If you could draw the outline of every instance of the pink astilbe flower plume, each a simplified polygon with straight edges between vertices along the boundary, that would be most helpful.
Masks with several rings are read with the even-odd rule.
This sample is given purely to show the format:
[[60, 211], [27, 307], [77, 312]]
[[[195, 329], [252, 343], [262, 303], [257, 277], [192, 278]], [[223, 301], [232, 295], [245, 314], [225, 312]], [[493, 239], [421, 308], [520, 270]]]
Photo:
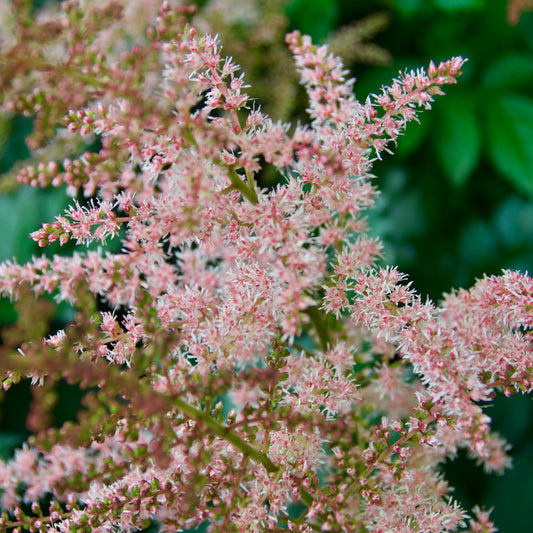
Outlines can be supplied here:
[[[28, 424], [34, 435], [12, 459], [0, 463], [1, 506], [0, 529], [7, 531], [72, 532], [136, 531], [156, 522], [162, 531], [175, 532], [204, 524], [208, 531], [359, 531], [438, 532], [459, 530], [469, 519], [438, 469], [442, 462], [464, 446], [491, 471], [509, 466], [505, 441], [490, 432], [490, 420], [481, 407], [500, 389], [507, 395], [533, 389], [531, 339], [533, 284], [527, 275], [508, 272], [447, 296], [441, 305], [423, 302], [396, 267], [378, 267], [383, 245], [367, 235], [365, 211], [373, 207], [376, 193], [370, 174], [374, 160], [390, 150], [407, 125], [460, 75], [462, 57], [400, 75], [389, 87], [359, 103], [340, 60], [295, 31], [286, 37], [309, 100], [310, 125], [293, 127], [270, 120], [246, 94], [246, 78], [231, 58], [224, 57], [219, 37], [199, 35], [190, 21], [194, 9], [171, 2], [111, 2], [107, 7], [71, 0], [53, 17], [28, 30], [31, 13], [14, 4], [12, 38], [2, 43], [2, 108], [36, 117], [30, 144], [42, 160], [19, 171], [19, 181], [32, 186], [64, 186], [77, 200], [63, 213], [30, 234], [40, 246], [71, 241], [79, 246], [71, 254], [37, 258], [24, 265], [11, 260], [0, 265], [0, 295], [22, 303], [47, 293], [75, 308], [75, 319], [58, 331], [45, 324], [37, 330], [20, 327], [20, 337], [1, 348], [0, 367], [5, 391], [26, 377], [36, 383]], [[78, 419], [54, 429], [45, 402], [61, 379], [85, 391]], [[476, 509], [470, 531], [494, 531], [487, 513]], [[278, 177], [278, 184], [267, 191], [257, 184], [266, 164]], [[84, 146], [60, 158], [49, 146]], [[153, 13], [155, 20], [141, 25], [142, 14]], [[82, 249], [95, 241], [99, 248]]]

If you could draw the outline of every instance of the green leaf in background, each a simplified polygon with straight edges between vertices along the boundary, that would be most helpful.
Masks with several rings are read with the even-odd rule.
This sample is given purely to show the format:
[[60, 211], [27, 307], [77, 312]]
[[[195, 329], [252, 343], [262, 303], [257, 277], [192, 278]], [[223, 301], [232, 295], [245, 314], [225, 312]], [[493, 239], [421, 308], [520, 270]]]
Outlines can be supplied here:
[[324, 40], [336, 28], [339, 15], [339, 8], [336, 0], [291, 0], [286, 8], [286, 13], [290, 20], [292, 27], [301, 31], [302, 33], [310, 35], [316, 43]]
[[525, 54], [513, 54], [501, 58], [495, 61], [486, 71], [483, 78], [483, 85], [489, 88], [510, 89], [529, 88], [533, 75], [533, 55]]
[[467, 227], [466, 226], [461, 234], [458, 246], [458, 255], [463, 259], [463, 263], [472, 269], [477, 270], [489, 261], [493, 257], [495, 248], [497, 249], [496, 241], [489, 225], [482, 219], [476, 216]]
[[494, 213], [492, 220], [493, 232], [507, 248], [513, 248], [524, 247], [524, 249], [530, 249], [531, 241], [531, 235], [533, 235], [533, 203], [517, 196], [508, 196], [500, 205]]
[[424, 0], [394, 0], [393, 2], [395, 10], [401, 14], [405, 16], [410, 16], [414, 15], [421, 10], [424, 5]]
[[455, 11], [466, 11], [478, 9], [483, 9], [486, 5], [486, 0], [433, 0], [434, 5], [440, 9], [444, 11], [454, 12]]
[[501, 97], [495, 97], [487, 107], [487, 130], [489, 155], [496, 169], [520, 191], [527, 194], [533, 199], [533, 99], [518, 95], [506, 95]]
[[530, 52], [533, 53], [533, 15], [530, 13], [523, 13], [517, 26], [517, 30], [521, 32], [521, 36], [527, 44]]
[[32, 255], [38, 251], [36, 243], [29, 237], [30, 233], [40, 228], [43, 222], [52, 222], [58, 214], [62, 213], [67, 206], [68, 199], [63, 189], [51, 189], [45, 190], [21, 187], [10, 193], [0, 196], [0, 226], [2, 230], [2, 239], [0, 239], [0, 261], [9, 260], [16, 257], [19, 262], [25, 262], [31, 260]]
[[[530, 432], [529, 438], [517, 449], [515, 445], [511, 451], [514, 467], [504, 472], [502, 476], [493, 477], [489, 481], [483, 504], [488, 508], [494, 507], [491, 517], [498, 526], [500, 533], [511, 532], [509, 533], [531, 531], [531, 517], [529, 513], [519, 512], [524, 509], [531, 509], [531, 496], [533, 492], [533, 476], [523, 474], [533, 472], [533, 443]], [[516, 418], [515, 412], [512, 408], [507, 411], [509, 418]]]
[[405, 131], [405, 134], [398, 139], [397, 147], [393, 150], [396, 155], [402, 158], [406, 158], [418, 149], [426, 137], [427, 133], [431, 130], [432, 118], [433, 114], [425, 114], [420, 117], [420, 122], [413, 121], [408, 124]]
[[15, 161], [27, 159], [30, 155], [28, 148], [25, 142], [26, 136], [30, 134], [33, 128], [33, 119], [20, 115], [7, 115], [8, 124], [4, 124], [4, 128], [9, 128], [8, 137], [4, 139], [5, 143], [3, 147], [0, 151], [0, 174], [11, 168]]
[[0, 113], [0, 158], [1, 158], [6, 144], [12, 131], [12, 121], [10, 116], [4, 113]]
[[[63, 189], [40, 190], [27, 187], [20, 187], [8, 194], [0, 195], [0, 225], [2, 238], [0, 240], [0, 262], [16, 258], [19, 263], [30, 261], [33, 254], [39, 254], [40, 250], [35, 242], [29, 237], [29, 233], [40, 228], [42, 223], [46, 221], [50, 222], [67, 207], [68, 200]], [[16, 314], [12, 303], [6, 298], [0, 298], [0, 325], [10, 323], [16, 320]], [[72, 313], [69, 314], [69, 306], [62, 306], [64, 321], [66, 322]], [[2, 445], [0, 441], [0, 449]]]
[[23, 443], [26, 437], [24, 434], [11, 432], [6, 432], [2, 431], [0, 434], [0, 459], [7, 460], [11, 458], [14, 449], [19, 446]]
[[463, 185], [477, 165], [479, 160], [481, 144], [480, 126], [473, 101], [465, 96], [453, 98], [449, 96], [447, 99], [443, 100], [437, 108], [439, 115], [438, 125], [435, 129], [434, 143], [437, 156], [446, 177], [452, 186], [459, 187]]

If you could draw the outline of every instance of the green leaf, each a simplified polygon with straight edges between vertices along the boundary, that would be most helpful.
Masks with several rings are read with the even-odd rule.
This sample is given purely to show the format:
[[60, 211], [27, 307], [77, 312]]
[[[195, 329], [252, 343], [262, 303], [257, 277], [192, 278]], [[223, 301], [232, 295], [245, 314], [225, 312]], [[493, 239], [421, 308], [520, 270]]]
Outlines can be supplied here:
[[34, 253], [38, 253], [38, 248], [35, 242], [29, 237], [30, 233], [40, 228], [43, 222], [52, 222], [56, 216], [62, 213], [67, 204], [67, 198], [63, 189], [53, 189], [43, 190], [26, 187], [21, 187], [10, 193], [0, 196], [0, 226], [2, 230], [2, 238], [0, 242], [0, 261], [11, 259], [15, 256], [19, 262], [29, 261]]
[[4, 150], [4, 146], [5, 146], [8, 140], [12, 130], [12, 120], [10, 115], [4, 113], [0, 113], [0, 158], [2, 155]]
[[408, 124], [405, 131], [405, 134], [399, 137], [397, 143], [397, 147], [393, 150], [397, 156], [403, 158], [407, 157], [417, 150], [423, 141], [425, 139], [432, 121], [432, 114], [423, 114], [420, 118], [420, 122], [413, 121]]
[[0, 157], [0, 172], [4, 172], [10, 169], [13, 164], [18, 160], [23, 160], [29, 157], [30, 154], [25, 141], [26, 136], [29, 135], [33, 128], [33, 119], [19, 115], [14, 115], [9, 118], [9, 125], [3, 126], [10, 129], [8, 131], [8, 136], [4, 138], [4, 145]]
[[24, 434], [18, 433], [8, 432], [2, 431], [0, 434], [0, 459], [4, 460], [8, 460], [12, 455], [15, 448], [19, 446], [24, 442], [25, 438]]
[[319, 42], [325, 40], [332, 31], [336, 28], [339, 15], [339, 8], [336, 0], [291, 0], [286, 7], [286, 13], [290, 19], [291, 26], [312, 37], [313, 42]]
[[511, 195], [502, 202], [494, 213], [492, 219], [492, 226], [494, 232], [502, 243], [507, 248], [517, 248], [521, 247], [529, 249], [533, 232], [533, 204], [527, 200], [519, 197], [515, 195]]
[[394, 0], [394, 7], [396, 11], [405, 16], [412, 16], [421, 11], [424, 6], [424, 0]]
[[493, 100], [486, 108], [487, 116], [487, 130], [489, 155], [492, 162], [498, 171], [520, 191], [527, 194], [533, 199], [533, 99], [517, 95], [504, 95]]
[[471, 173], [478, 164], [481, 145], [480, 127], [474, 103], [468, 98], [462, 97], [453, 98], [449, 97], [439, 103], [437, 109], [439, 116], [434, 138], [434, 146], [439, 162], [446, 177], [453, 186], [458, 187], [463, 186]]
[[512, 54], [497, 60], [486, 70], [483, 80], [483, 84], [487, 87], [491, 88], [518, 89], [524, 87], [529, 88], [533, 81], [533, 56], [525, 54]]
[[444, 11], [452, 12], [459, 11], [463, 11], [483, 9], [486, 4], [486, 0], [432, 0], [435, 6]]
[[460, 236], [458, 247], [459, 255], [466, 264], [473, 270], [478, 270], [491, 259], [497, 246], [494, 236], [486, 222], [480, 218], [475, 218], [465, 227]]

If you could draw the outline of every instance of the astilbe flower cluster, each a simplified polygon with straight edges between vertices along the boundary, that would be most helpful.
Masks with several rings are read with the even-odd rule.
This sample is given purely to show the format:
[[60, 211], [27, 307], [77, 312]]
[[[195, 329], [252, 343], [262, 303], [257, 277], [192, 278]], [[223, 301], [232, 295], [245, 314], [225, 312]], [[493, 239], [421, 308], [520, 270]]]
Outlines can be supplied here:
[[[129, 2], [126, 22], [122, 3], [68, 2], [61, 13], [34, 20], [25, 2], [14, 2], [10, 36], [2, 44], [2, 107], [35, 117], [29, 144], [39, 162], [20, 171], [19, 181], [34, 186], [65, 186], [75, 198], [67, 211], [31, 234], [41, 247], [54, 242], [99, 246], [20, 264], [9, 261], [0, 265], [0, 294], [15, 300], [47, 294], [76, 308], [75, 320], [58, 331], [40, 333], [22, 343], [9, 342], [0, 359], [4, 390], [26, 378], [33, 382], [34, 401], [27, 424], [35, 435], [9, 461], [0, 463], [1, 531], [132, 531], [156, 522], [162, 531], [173, 532], [204, 524], [208, 531], [299, 531], [394, 532], [495, 531], [487, 513], [476, 508], [472, 519], [450, 496], [450, 488], [438, 470], [443, 461], [464, 447], [491, 471], [508, 466], [505, 441], [490, 431], [490, 420], [481, 407], [499, 390], [507, 394], [532, 390], [533, 280], [515, 271], [481, 280], [471, 289], [447, 295], [440, 306], [421, 300], [396, 268], [380, 267], [381, 243], [368, 236], [364, 214], [377, 197], [370, 172], [374, 160], [390, 149], [407, 124], [460, 74], [461, 57], [399, 76], [390, 86], [360, 104], [340, 61], [296, 31], [286, 37], [309, 98], [310, 125], [292, 126], [271, 121], [247, 95], [244, 77], [213, 36], [200, 36], [187, 21], [193, 8], [163, 2], [155, 21], [125, 36], [124, 25], [144, 3]], [[47, 399], [62, 378], [86, 391], [77, 421], [54, 429], [46, 412]], [[83, 139], [94, 148], [61, 161], [58, 146], [81, 146]], [[279, 185], [269, 191], [257, 185], [265, 169], [279, 173]]]

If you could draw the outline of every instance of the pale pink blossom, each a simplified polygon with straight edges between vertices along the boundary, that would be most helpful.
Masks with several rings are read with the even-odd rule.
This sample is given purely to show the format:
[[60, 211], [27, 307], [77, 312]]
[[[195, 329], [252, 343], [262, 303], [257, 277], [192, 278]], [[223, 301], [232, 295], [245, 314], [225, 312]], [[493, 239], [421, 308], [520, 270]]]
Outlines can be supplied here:
[[[358, 102], [343, 62], [295, 31], [286, 37], [309, 100], [310, 125], [293, 127], [270, 120], [247, 95], [246, 77], [232, 59], [224, 57], [219, 36], [200, 35], [190, 23], [191, 9], [176, 2], [64, 2], [57, 16], [38, 19], [35, 31], [35, 69], [19, 70], [27, 46], [9, 29], [10, 56], [14, 79], [6, 82], [5, 108], [36, 117], [30, 147], [45, 146], [51, 137], [62, 147], [100, 140], [96, 151], [71, 150], [21, 169], [18, 180], [32, 186], [65, 186], [74, 199], [64, 213], [31, 234], [39, 245], [75, 243], [79, 247], [69, 256], [38, 257], [23, 266], [12, 260], [0, 264], [0, 294], [18, 301], [29, 289], [37, 296], [48, 294], [75, 307], [75, 321], [42, 340], [26, 339], [1, 361], [5, 391], [25, 377], [36, 381], [33, 421], [38, 417], [40, 403], [60, 380], [79, 385], [85, 394], [77, 421], [41, 434], [0, 465], [4, 527], [46, 531], [135, 531], [153, 520], [169, 533], [207, 523], [209, 530], [370, 531], [456, 531], [467, 518], [439, 472], [439, 465], [464, 447], [489, 470], [502, 470], [510, 464], [504, 439], [492, 433], [481, 404], [501, 389], [506, 395], [533, 389], [531, 341], [533, 286], [529, 276], [512, 272], [478, 281], [473, 288], [446, 295], [441, 305], [423, 301], [397, 268], [376, 266], [383, 257], [381, 242], [369, 236], [364, 212], [373, 207], [378, 192], [371, 174], [374, 160], [393, 148], [399, 134], [461, 73], [462, 57], [402, 74], [378, 94]], [[279, 183], [268, 191], [257, 184], [266, 163], [279, 176]], [[470, 531], [494, 531], [487, 514], [477, 510]], [[49, 48], [43, 25], [53, 23], [57, 44]], [[304, 506], [298, 519], [287, 512], [293, 502]], [[38, 502], [50, 500], [49, 509], [38, 510]], [[97, 242], [97, 251], [78, 248]]]

